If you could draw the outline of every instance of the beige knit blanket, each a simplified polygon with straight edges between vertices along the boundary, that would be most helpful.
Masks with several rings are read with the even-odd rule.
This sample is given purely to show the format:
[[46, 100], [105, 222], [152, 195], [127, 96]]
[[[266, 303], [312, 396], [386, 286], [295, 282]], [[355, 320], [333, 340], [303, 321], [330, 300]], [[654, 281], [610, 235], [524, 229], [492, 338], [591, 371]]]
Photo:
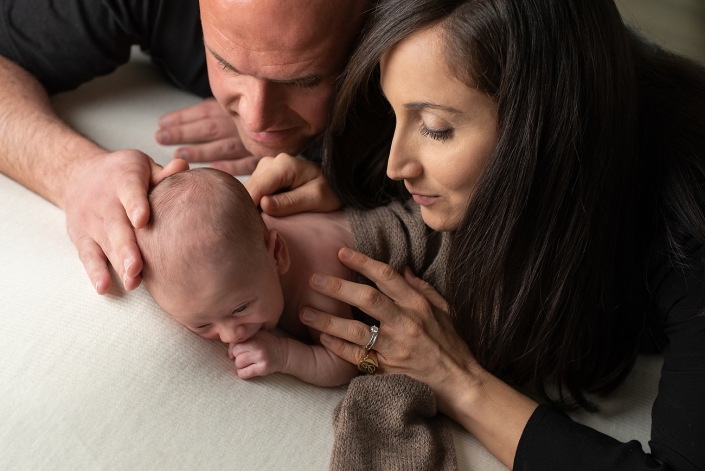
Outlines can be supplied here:
[[334, 412], [334, 443], [330, 466], [331, 471], [457, 471], [456, 456], [448, 421], [445, 417], [437, 415], [435, 397], [429, 386], [405, 375], [370, 375], [354, 378], [350, 384], [347, 393]]

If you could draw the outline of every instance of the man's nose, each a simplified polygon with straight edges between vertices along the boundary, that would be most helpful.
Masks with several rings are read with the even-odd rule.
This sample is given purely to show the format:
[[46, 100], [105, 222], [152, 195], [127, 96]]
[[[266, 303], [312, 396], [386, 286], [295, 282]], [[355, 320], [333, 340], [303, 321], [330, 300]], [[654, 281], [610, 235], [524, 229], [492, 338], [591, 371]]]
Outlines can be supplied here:
[[278, 116], [286, 107], [286, 95], [282, 89], [282, 85], [265, 80], [255, 78], [251, 78], [248, 83], [239, 100], [237, 111], [247, 129], [252, 132], [263, 132], [271, 129], [277, 122]]

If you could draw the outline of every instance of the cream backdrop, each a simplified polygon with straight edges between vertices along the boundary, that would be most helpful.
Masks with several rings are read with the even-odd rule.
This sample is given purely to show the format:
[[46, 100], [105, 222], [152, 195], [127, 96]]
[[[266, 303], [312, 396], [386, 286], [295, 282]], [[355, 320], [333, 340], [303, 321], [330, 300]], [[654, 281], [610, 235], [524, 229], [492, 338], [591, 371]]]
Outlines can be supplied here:
[[[280, 374], [247, 381], [238, 379], [222, 345], [198, 338], [164, 314], [142, 287], [128, 294], [118, 287], [102, 297], [95, 294], [65, 230], [64, 215], [61, 210], [0, 174], [0, 470], [193, 470], [218, 469], [251, 470], [327, 470], [333, 440], [332, 411], [345, 392], [344, 388], [317, 388]], [[153, 139], [160, 114], [199, 102], [197, 98], [174, 89], [144, 57], [136, 53], [133, 61], [113, 74], [53, 98], [59, 113], [79, 131], [109, 149], [138, 148], [165, 164], [174, 149], [158, 146]], [[634, 372], [614, 396], [602, 403], [599, 415], [577, 414], [577, 419], [622, 440], [639, 439], [646, 450], [650, 428], [650, 413], [662, 363], [658, 357], [641, 357]], [[504, 468], [468, 434], [456, 427], [454, 434], [460, 470], [499, 470]]]

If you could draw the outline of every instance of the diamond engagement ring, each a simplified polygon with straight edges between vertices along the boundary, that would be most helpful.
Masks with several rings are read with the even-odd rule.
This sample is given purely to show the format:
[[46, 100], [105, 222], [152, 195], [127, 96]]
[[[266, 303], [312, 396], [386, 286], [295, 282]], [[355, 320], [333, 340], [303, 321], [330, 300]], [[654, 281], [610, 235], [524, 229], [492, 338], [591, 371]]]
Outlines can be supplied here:
[[370, 351], [373, 347], [377, 339], [378, 335], [379, 328], [377, 326], [373, 325], [371, 326], [370, 327], [371, 337], [367, 344], [364, 347], [366, 351]]

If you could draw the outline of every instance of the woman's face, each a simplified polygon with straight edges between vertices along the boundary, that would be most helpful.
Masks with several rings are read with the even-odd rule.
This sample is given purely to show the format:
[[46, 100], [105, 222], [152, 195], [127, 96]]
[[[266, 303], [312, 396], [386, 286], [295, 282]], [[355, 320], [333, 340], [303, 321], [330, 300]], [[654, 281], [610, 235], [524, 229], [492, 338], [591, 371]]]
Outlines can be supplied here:
[[381, 86], [396, 115], [396, 126], [386, 175], [395, 180], [403, 180], [407, 189], [421, 208], [422, 217], [427, 225], [435, 230], [452, 231], [460, 224], [479, 177], [496, 143], [497, 137], [497, 106], [494, 100], [481, 91], [471, 88], [453, 76], [446, 62], [438, 26], [415, 33], [397, 44], [385, 53], [381, 60]]

